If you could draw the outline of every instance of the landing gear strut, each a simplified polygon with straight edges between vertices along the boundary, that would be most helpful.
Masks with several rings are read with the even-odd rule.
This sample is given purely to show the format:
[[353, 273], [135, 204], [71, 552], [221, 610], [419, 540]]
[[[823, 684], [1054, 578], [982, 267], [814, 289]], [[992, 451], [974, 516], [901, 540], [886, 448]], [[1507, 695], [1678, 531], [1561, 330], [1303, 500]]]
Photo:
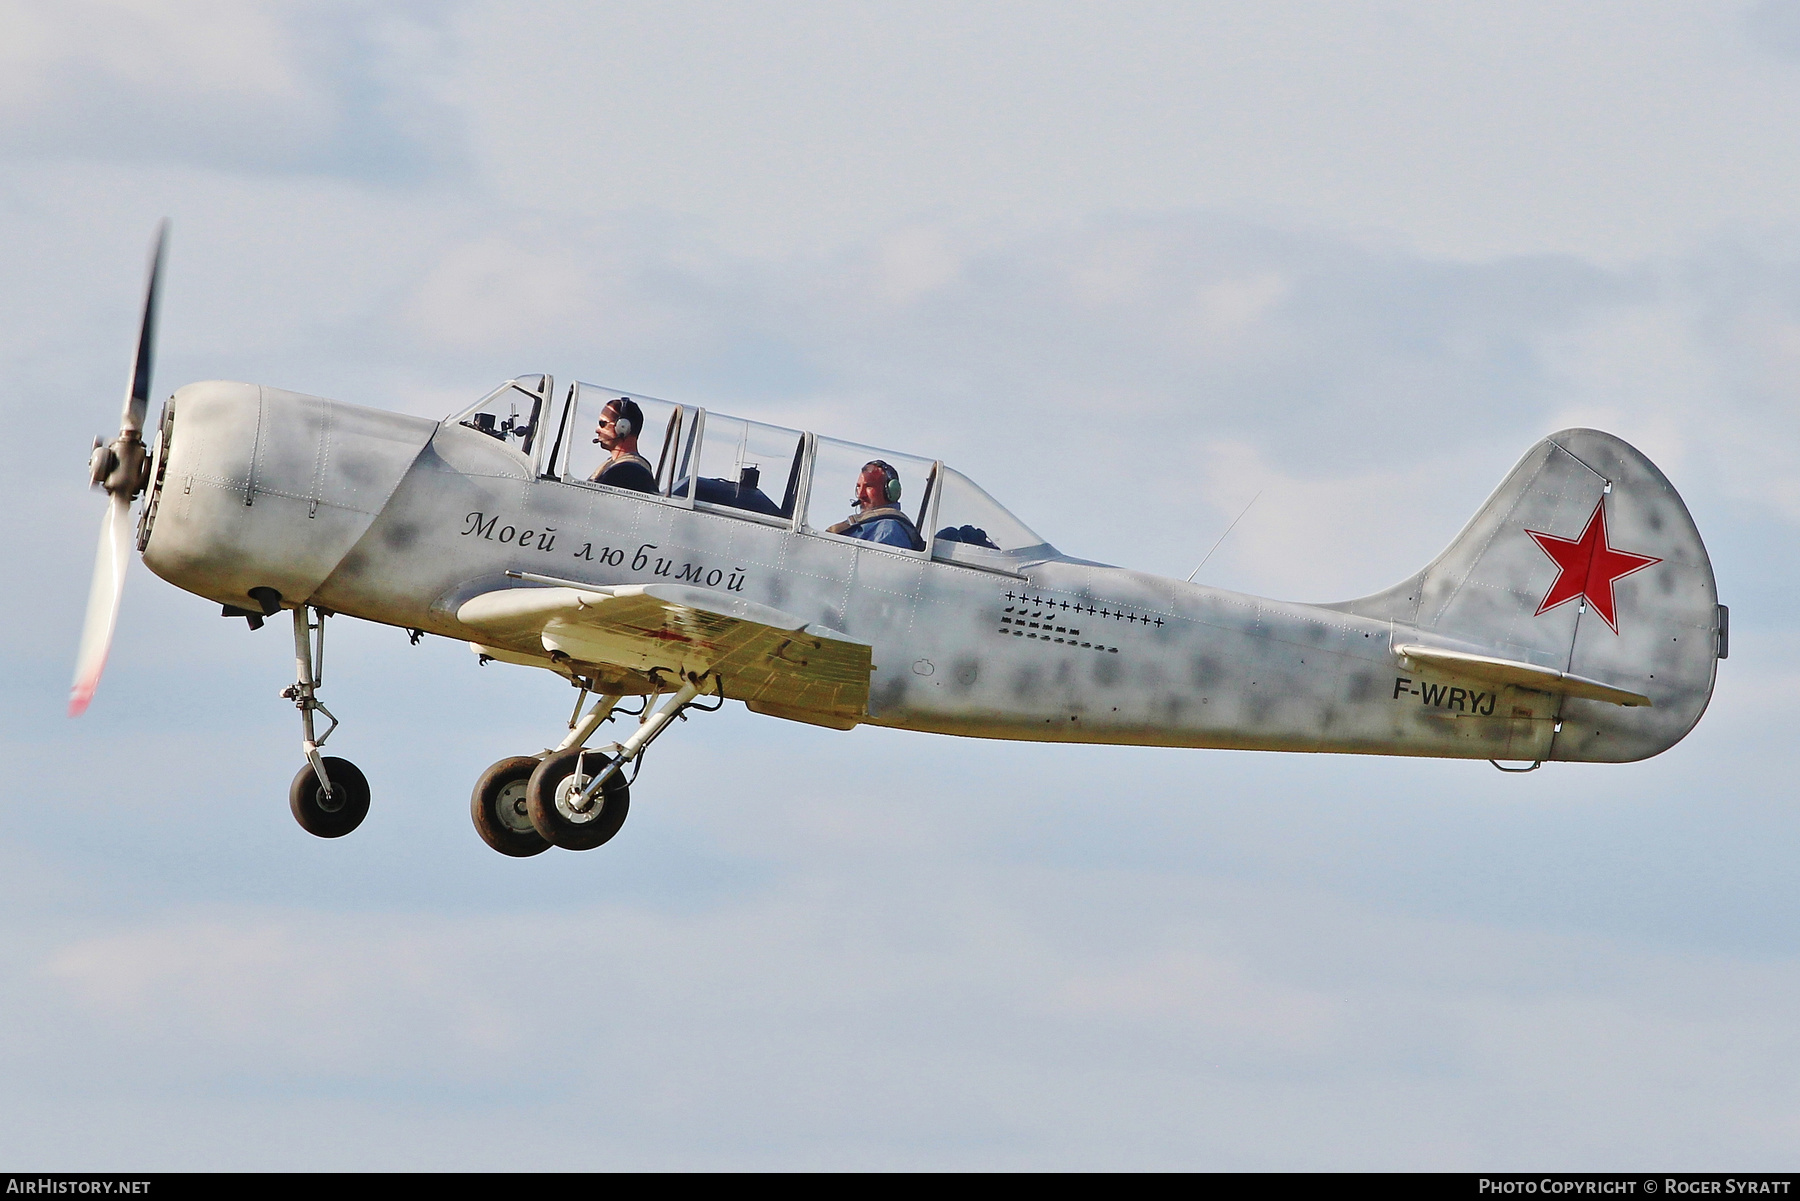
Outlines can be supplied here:
[[[367, 780], [356, 766], [343, 758], [321, 756], [319, 749], [340, 723], [316, 698], [322, 675], [326, 610], [317, 609], [318, 625], [311, 623], [308, 606], [300, 605], [293, 609], [297, 682], [280, 693], [300, 710], [303, 732], [302, 749], [307, 761], [290, 786], [290, 809], [304, 830], [324, 839], [340, 837], [356, 829], [368, 812], [370, 796]], [[331, 724], [323, 736], [315, 736], [314, 711], [324, 714]]]

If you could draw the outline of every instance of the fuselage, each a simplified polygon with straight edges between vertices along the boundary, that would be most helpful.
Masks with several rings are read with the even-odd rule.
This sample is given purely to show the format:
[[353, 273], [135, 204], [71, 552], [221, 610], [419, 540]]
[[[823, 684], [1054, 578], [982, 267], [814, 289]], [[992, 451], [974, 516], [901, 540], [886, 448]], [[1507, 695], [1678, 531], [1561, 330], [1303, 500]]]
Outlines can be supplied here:
[[[1345, 609], [1271, 600], [1048, 553], [984, 567], [813, 531], [797, 520], [760, 517], [534, 474], [525, 456], [475, 429], [238, 385], [201, 384], [180, 393], [144, 559], [164, 579], [222, 604], [246, 606], [250, 588], [275, 587], [286, 601], [467, 641], [478, 636], [455, 619], [459, 604], [493, 588], [527, 586], [511, 572], [594, 585], [676, 582], [760, 603], [869, 643], [873, 667], [866, 720], [875, 725], [978, 737], [1073, 742], [1516, 759], [1554, 758], [1559, 699], [1531, 690], [1407, 671], [1394, 651], [1417, 631]], [[513, 660], [553, 666], [541, 647], [519, 646]]]

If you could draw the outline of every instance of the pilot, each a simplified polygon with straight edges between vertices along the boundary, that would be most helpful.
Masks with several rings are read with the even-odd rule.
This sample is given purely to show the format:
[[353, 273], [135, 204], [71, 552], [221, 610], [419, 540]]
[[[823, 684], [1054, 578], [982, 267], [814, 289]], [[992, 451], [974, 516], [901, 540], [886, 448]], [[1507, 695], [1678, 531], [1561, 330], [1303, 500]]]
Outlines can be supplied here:
[[924, 543], [913, 523], [897, 506], [902, 490], [898, 471], [886, 461], [876, 460], [865, 464], [858, 476], [853, 503], [859, 511], [847, 520], [828, 527], [830, 532], [845, 536], [913, 550], [923, 549]]
[[601, 410], [594, 439], [610, 456], [590, 477], [595, 482], [640, 492], [653, 493], [658, 491], [654, 470], [647, 460], [637, 453], [638, 439], [644, 420], [640, 406], [626, 396], [608, 402]]

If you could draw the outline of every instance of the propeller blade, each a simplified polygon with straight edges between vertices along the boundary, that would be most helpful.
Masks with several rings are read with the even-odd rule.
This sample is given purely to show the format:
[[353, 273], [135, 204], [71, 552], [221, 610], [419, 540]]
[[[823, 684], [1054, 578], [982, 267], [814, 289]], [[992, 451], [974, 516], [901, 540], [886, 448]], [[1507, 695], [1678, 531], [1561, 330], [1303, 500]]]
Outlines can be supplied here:
[[129, 498], [111, 493], [108, 497], [108, 509], [102, 524], [93, 577], [69, 704], [69, 716], [74, 717], [83, 713], [92, 699], [108, 654], [116, 623], [133, 534]]
[[145, 300], [133, 371], [121, 417], [121, 434], [141, 434], [145, 418], [150, 390], [154, 356], [159, 287], [169, 223], [166, 218], [158, 225], [148, 264]]

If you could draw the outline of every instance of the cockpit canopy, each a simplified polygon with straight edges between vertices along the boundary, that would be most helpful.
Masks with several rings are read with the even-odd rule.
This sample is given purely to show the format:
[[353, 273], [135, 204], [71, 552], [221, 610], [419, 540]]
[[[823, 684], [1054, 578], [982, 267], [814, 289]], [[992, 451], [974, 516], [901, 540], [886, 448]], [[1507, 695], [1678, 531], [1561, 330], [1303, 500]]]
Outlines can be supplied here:
[[596, 430], [607, 403], [630, 400], [642, 411], [643, 429], [635, 431], [638, 452], [653, 469], [656, 500], [829, 537], [843, 536], [831, 530], [856, 512], [855, 487], [865, 465], [879, 460], [898, 476], [890, 501], [919, 532], [931, 531], [927, 546], [908, 553], [999, 570], [1055, 555], [1054, 549], [963, 474], [934, 460], [770, 425], [624, 391], [575, 382], [556, 404], [551, 376], [525, 376], [509, 381], [449, 420], [500, 440], [527, 460], [538, 477], [608, 491], [616, 490], [596, 479], [609, 460]]

